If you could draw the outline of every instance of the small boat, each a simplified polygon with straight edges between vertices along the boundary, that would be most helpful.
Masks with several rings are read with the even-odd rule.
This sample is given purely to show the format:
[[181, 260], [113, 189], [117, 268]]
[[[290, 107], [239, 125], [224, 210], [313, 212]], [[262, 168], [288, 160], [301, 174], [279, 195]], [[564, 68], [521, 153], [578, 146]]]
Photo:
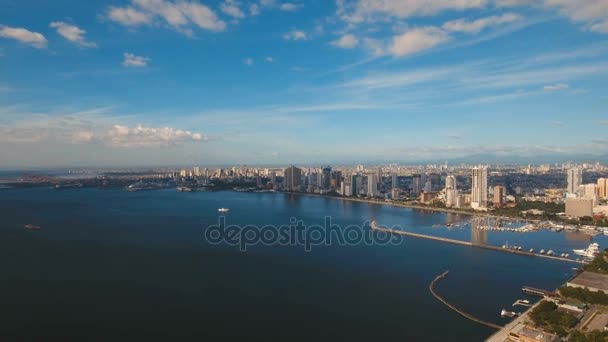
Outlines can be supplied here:
[[532, 248], [528, 251], [531, 253], [535, 252], [534, 251], [534, 249]]
[[555, 253], [551, 250], [550, 249], [547, 253], [547, 255], [552, 255]]
[[504, 309], [501, 312], [501, 317], [507, 317], [511, 318], [517, 316], [518, 314], [514, 312], [510, 312]]
[[544, 254], [545, 252], [545, 250], [543, 249], [541, 249], [540, 254]]
[[42, 227], [31, 224], [26, 224], [24, 227], [25, 229], [30, 230], [40, 230], [41, 228]]
[[219, 207], [218, 212], [223, 213], [229, 212], [231, 210], [227, 208], [220, 208]]

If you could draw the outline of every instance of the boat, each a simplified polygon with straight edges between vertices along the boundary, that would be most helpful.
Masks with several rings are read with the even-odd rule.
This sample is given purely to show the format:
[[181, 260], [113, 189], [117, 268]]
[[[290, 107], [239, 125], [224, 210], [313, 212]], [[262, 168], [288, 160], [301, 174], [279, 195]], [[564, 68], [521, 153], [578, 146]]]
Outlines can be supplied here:
[[547, 252], [547, 255], [551, 255], [550, 256], [554, 254], [554, 251], [550, 250]]
[[194, 190], [190, 187], [184, 186], [181, 186], [177, 187], [177, 190], [181, 192], [191, 192]]
[[599, 252], [599, 244], [595, 243], [591, 243], [586, 249], [573, 249], [573, 252], [577, 255], [578, 255], [582, 256], [586, 258], [594, 258]]
[[545, 252], [545, 250], [543, 249], [541, 249], [540, 254], [544, 254]]
[[36, 225], [30, 224], [26, 224], [25, 226], [24, 224], [24, 228], [28, 230], [40, 230], [41, 228], [41, 227]]
[[501, 317], [507, 317], [511, 318], [517, 316], [518, 314], [514, 312], [510, 312], [504, 309], [502, 309], [501, 313]]
[[218, 212], [223, 213], [229, 212], [231, 210], [227, 208], [220, 208], [219, 207]]
[[531, 253], [535, 252], [534, 251], [534, 249], [532, 248], [528, 251]]

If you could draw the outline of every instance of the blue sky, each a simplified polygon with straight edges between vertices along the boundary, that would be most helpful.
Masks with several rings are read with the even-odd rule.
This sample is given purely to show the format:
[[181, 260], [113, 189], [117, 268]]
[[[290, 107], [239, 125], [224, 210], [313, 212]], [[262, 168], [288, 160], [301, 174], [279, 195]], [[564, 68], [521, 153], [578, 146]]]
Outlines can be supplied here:
[[67, 1], [0, 0], [0, 167], [262, 164], [442, 160], [484, 154], [500, 157], [548, 155], [569, 158], [577, 154], [605, 156], [608, 149], [608, 3], [604, 0], [408, 0], [312, 0], [308, 1], [254, 0], [185, 0]]

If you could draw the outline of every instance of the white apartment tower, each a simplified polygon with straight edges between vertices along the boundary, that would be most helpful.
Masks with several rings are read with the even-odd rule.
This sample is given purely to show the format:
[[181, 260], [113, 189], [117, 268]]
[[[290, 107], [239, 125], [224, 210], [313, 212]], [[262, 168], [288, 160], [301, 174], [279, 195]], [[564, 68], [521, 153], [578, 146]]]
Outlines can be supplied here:
[[472, 173], [472, 184], [471, 203], [471, 207], [475, 209], [479, 208], [483, 208], [487, 207], [488, 189], [488, 166], [479, 166], [473, 168]]

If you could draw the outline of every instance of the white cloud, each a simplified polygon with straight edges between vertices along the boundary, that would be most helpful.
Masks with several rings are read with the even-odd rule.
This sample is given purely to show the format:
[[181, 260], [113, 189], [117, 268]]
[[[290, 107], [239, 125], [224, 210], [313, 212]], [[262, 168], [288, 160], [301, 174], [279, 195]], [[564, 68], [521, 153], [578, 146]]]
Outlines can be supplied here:
[[276, 1], [277, 0], [261, 0], [260, 3], [261, 6], [266, 7], [271, 7], [275, 5]]
[[540, 1], [534, 0], [497, 0], [497, 5], [502, 6], [540, 5], [546, 8], [559, 10], [560, 13], [575, 22], [583, 23], [588, 30], [600, 33], [608, 33], [608, 1], [604, 0], [544, 0]]
[[287, 2], [282, 4], [281, 4], [279, 8], [283, 11], [292, 12], [296, 11], [303, 7], [302, 5]]
[[108, 146], [120, 148], [137, 148], [164, 147], [182, 144], [188, 142], [198, 142], [207, 140], [206, 136], [199, 133], [193, 133], [189, 131], [177, 129], [169, 127], [160, 128], [156, 128], [139, 125], [132, 127], [121, 125], [114, 125], [102, 138]]
[[245, 17], [245, 16], [244, 12], [240, 9], [239, 5], [233, 0], [225, 0], [220, 6], [221, 11], [227, 15], [228, 15], [234, 18], [241, 19]]
[[250, 4], [249, 9], [251, 16], [256, 16], [260, 14], [260, 8], [258, 4]]
[[113, 21], [117, 22], [125, 26], [136, 26], [150, 23], [152, 20], [152, 16], [148, 13], [143, 12], [136, 9], [132, 7], [110, 7], [107, 14], [108, 18]]
[[334, 41], [330, 42], [332, 46], [346, 49], [350, 49], [355, 47], [357, 46], [359, 42], [357, 38], [352, 34], [345, 34], [338, 39]]
[[125, 52], [124, 55], [123, 53], [124, 59], [122, 65], [125, 67], [146, 67], [148, 62], [150, 61], [150, 58], [139, 56], [133, 55], [135, 54]]
[[254, 60], [250, 57], [246, 58], [243, 61], [244, 64], [250, 66], [254, 64]]
[[30, 31], [24, 28], [18, 28], [0, 25], [0, 37], [12, 39], [16, 40], [23, 43], [28, 44], [36, 48], [45, 48], [47, 45], [47, 39], [41, 34], [37, 32]]
[[430, 49], [449, 40], [450, 39], [447, 33], [436, 27], [425, 27], [421, 28], [416, 28], [394, 37], [390, 50], [391, 54], [396, 57], [402, 57]]
[[273, 63], [274, 61], [273, 57], [268, 56], [268, 57], [265, 58], [265, 61], [268, 63]]
[[379, 17], [392, 17], [401, 19], [418, 16], [427, 16], [434, 15], [447, 10], [462, 10], [478, 8], [482, 8], [486, 6], [487, 0], [381, 0], [361, 0], [355, 1], [341, 0], [337, 0], [338, 9], [336, 14], [343, 20], [352, 24], [360, 23], [366, 21], [375, 21]]
[[226, 26], [225, 22], [218, 18], [217, 14], [207, 6], [202, 4], [197, 1], [190, 1], [182, 0], [178, 1], [162, 0], [131, 0], [131, 5], [124, 7], [110, 7], [107, 15], [109, 19], [126, 26], [136, 26], [155, 23], [161, 24], [165, 24], [179, 32], [189, 35], [193, 35], [192, 28], [194, 26], [203, 29], [216, 32], [225, 30]]
[[549, 92], [567, 89], [569, 88], [569, 86], [568, 84], [560, 83], [556, 83], [558, 84], [551, 85], [547, 85], [543, 87], [543, 89], [545, 92]]
[[517, 21], [521, 19], [520, 15], [513, 13], [508, 13], [498, 16], [491, 16], [483, 18], [478, 19], [473, 21], [468, 21], [464, 19], [460, 19], [446, 22], [442, 25], [443, 29], [453, 32], [461, 32], [471, 34], [476, 34], [482, 31], [487, 27], [496, 26]]
[[306, 40], [308, 39], [308, 35], [303, 31], [299, 30], [293, 30], [289, 32], [284, 34], [283, 37], [286, 40]]
[[82, 47], [97, 47], [96, 43], [88, 41], [85, 38], [86, 31], [77, 27], [77, 26], [65, 23], [66, 22], [51, 22], [49, 26], [56, 29], [59, 34], [69, 41], [74, 43]]

